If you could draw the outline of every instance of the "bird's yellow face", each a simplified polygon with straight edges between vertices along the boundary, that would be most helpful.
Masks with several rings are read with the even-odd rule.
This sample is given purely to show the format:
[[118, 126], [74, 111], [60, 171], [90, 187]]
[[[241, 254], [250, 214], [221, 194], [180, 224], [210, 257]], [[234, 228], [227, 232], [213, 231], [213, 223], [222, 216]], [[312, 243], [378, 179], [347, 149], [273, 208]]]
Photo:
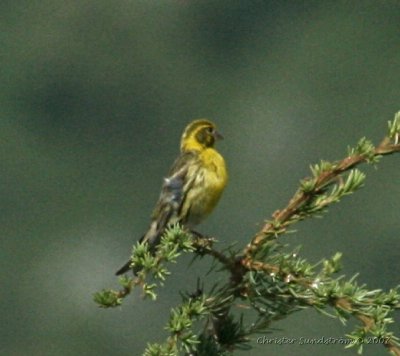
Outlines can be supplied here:
[[189, 150], [202, 150], [206, 148], [209, 148], [214, 146], [216, 140], [223, 138], [221, 134], [217, 131], [215, 124], [210, 121], [203, 119], [193, 121], [187, 126], [184, 131], [181, 140], [181, 151], [183, 152]]

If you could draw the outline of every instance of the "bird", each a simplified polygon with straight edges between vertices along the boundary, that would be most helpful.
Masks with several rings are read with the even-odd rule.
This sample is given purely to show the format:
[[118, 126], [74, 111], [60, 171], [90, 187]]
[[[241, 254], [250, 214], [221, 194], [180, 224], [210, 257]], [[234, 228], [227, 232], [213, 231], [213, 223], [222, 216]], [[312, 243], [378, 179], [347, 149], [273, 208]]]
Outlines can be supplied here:
[[[139, 241], [148, 244], [151, 254], [155, 252], [163, 234], [167, 227], [178, 223], [189, 230], [202, 222], [213, 210], [220, 199], [228, 180], [228, 175], [225, 161], [223, 157], [215, 148], [215, 142], [223, 138], [215, 124], [207, 119], [197, 119], [188, 124], [184, 130], [180, 142], [180, 154], [172, 165], [167, 176], [163, 181], [159, 198], [152, 213], [149, 228]], [[141, 268], [134, 267], [129, 259], [115, 274], [120, 275], [132, 270], [135, 275], [139, 272]]]

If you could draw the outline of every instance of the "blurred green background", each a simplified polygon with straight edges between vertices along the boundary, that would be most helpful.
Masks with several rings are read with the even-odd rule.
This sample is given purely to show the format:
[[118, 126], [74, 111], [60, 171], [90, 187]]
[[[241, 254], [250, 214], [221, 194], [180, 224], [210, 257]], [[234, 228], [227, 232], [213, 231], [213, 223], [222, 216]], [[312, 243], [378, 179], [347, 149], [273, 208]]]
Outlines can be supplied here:
[[[170, 307], [179, 304], [179, 289], [195, 290], [197, 274], [202, 275], [211, 262], [208, 258], [188, 268], [190, 258], [182, 258], [155, 303], [143, 301], [137, 293], [119, 309], [101, 310], [92, 302], [92, 294], [101, 288], [116, 287], [115, 271], [129, 256], [132, 243], [146, 230], [150, 213], [158, 195], [161, 181], [178, 152], [180, 133], [190, 120], [206, 116], [216, 122], [225, 139], [218, 147], [226, 158], [230, 172], [230, 183], [215, 213], [198, 230], [218, 237], [221, 249], [236, 241], [242, 247], [271, 213], [284, 206], [297, 187], [299, 180], [309, 174], [309, 164], [344, 157], [347, 148], [364, 135], [378, 143], [385, 133], [387, 123], [400, 108], [400, 3], [396, 1], [194, 1], [188, 0], [104, 1], [21, 0], [0, 2], [1, 30], [0, 108], [1, 306], [0, 354], [11, 355], [140, 355], [147, 342], [162, 341]], [[361, 167], [368, 174], [365, 188], [334, 206], [324, 218], [298, 224], [298, 233], [283, 238], [293, 248], [302, 244], [301, 254], [314, 263], [341, 250], [344, 254], [344, 273], [350, 276], [360, 271], [359, 281], [371, 288], [389, 289], [399, 283], [400, 237], [400, 156], [385, 157], [377, 168]], [[340, 337], [350, 330], [338, 321], [307, 310], [274, 325], [278, 329], [271, 337]], [[321, 355], [356, 354], [337, 345], [257, 345], [254, 338], [251, 355]], [[382, 345], [365, 349], [365, 355], [386, 355]], [[208, 278], [209, 285], [225, 276], [216, 273]], [[399, 323], [391, 328], [400, 336]]]

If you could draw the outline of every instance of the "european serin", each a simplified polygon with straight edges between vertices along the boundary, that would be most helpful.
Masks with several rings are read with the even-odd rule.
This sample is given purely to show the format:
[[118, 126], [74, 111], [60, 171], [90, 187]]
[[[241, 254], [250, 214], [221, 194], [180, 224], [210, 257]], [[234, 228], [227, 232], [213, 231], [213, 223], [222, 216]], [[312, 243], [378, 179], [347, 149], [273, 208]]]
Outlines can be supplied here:
[[[175, 161], [163, 183], [159, 199], [152, 214], [150, 227], [139, 242], [149, 243], [151, 252], [156, 248], [164, 231], [168, 225], [179, 223], [190, 230], [204, 220], [217, 204], [226, 185], [228, 177], [225, 162], [223, 158], [214, 147], [215, 141], [222, 138], [221, 134], [216, 130], [216, 126], [208, 120], [201, 119], [194, 121], [187, 126], [182, 134], [180, 146], [180, 155]], [[138, 270], [131, 266], [131, 261], [129, 261], [115, 273], [119, 276], [132, 268], [135, 274]]]

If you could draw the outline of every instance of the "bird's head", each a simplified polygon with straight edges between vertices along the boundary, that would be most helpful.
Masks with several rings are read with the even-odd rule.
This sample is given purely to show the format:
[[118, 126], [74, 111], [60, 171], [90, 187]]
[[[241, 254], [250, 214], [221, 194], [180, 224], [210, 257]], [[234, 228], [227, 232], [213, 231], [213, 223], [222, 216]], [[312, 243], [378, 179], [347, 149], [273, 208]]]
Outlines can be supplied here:
[[202, 150], [206, 148], [213, 147], [216, 140], [222, 139], [223, 137], [217, 130], [215, 124], [208, 120], [204, 119], [200, 119], [192, 122], [186, 127], [182, 135], [181, 142], [181, 151], [184, 152], [190, 150]]

